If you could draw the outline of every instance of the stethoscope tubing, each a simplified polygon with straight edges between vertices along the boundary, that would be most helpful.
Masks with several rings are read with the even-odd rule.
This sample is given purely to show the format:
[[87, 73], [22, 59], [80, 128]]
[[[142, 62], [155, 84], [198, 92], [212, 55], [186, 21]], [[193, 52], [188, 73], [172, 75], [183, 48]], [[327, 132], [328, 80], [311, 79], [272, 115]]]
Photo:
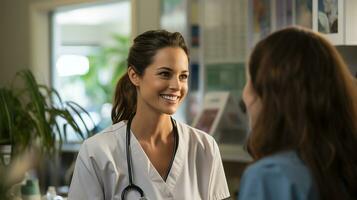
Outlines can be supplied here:
[[130, 137], [130, 131], [131, 123], [133, 116], [128, 120], [126, 131], [126, 152], [127, 162], [129, 181], [129, 185], [122, 191], [121, 198], [123, 200], [125, 200], [126, 195], [130, 190], [134, 190], [138, 192], [139, 193], [141, 198], [144, 198], [144, 193], [142, 189], [138, 186], [133, 183], [132, 176], [133, 173], [131, 156]]
[[[145, 199], [143, 190], [138, 186], [133, 183], [133, 178], [132, 176], [133, 172], [131, 156], [130, 138], [131, 124], [134, 115], [128, 119], [126, 130], [126, 152], [127, 162], [129, 181], [129, 185], [126, 187], [124, 189], [121, 194], [121, 199], [124, 200], [126, 199], [126, 196], [128, 192], [132, 190], [137, 191], [140, 195], [140, 199]], [[171, 118], [171, 121], [173, 125], [175, 137], [176, 138], [174, 144], [175, 148], [175, 152], [178, 146], [178, 135], [177, 126], [175, 120]], [[171, 166], [174, 158], [174, 155], [171, 161]]]

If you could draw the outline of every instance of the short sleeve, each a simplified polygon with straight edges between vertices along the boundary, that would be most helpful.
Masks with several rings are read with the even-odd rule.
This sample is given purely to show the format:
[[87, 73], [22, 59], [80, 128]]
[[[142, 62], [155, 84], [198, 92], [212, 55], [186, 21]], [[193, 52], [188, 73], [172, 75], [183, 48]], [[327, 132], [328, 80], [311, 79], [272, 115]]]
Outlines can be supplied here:
[[214, 155], [213, 160], [213, 164], [210, 179], [209, 188], [210, 196], [210, 200], [220, 200], [225, 199], [230, 197], [230, 195], [228, 187], [224, 170], [220, 153], [217, 143], [213, 139], [213, 153]]
[[279, 200], [293, 200], [299, 199], [296, 195], [296, 193], [294, 185], [288, 177], [281, 171], [279, 166], [269, 165], [260, 165], [256, 166], [252, 165], [254, 166], [248, 168], [244, 173], [240, 183], [239, 200], [272, 200], [270, 199]]
[[97, 176], [96, 175], [94, 163], [92, 161], [87, 152], [87, 149], [85, 143], [83, 143], [80, 150], [77, 158], [71, 183], [68, 196], [68, 200], [85, 200], [89, 199], [94, 200], [100, 200], [104, 199], [102, 188]]

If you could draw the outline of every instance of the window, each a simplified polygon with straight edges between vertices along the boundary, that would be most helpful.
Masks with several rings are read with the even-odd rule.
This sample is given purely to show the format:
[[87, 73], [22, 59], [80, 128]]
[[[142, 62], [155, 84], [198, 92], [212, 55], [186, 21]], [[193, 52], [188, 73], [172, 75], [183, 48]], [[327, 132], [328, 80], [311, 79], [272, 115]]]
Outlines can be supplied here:
[[[69, 101], [73, 101], [77, 103], [88, 111], [92, 119], [88, 118], [84, 118], [87, 125], [96, 132], [98, 132], [107, 126], [111, 124], [111, 104], [116, 82], [126, 70], [126, 64], [125, 62], [129, 46], [130, 39], [131, 19], [130, 9], [131, 5], [129, 0], [124, 0], [115, 2], [82, 6], [64, 7], [56, 10], [52, 16], [52, 80], [54, 86], [64, 100]], [[68, 132], [68, 141], [72, 143], [80, 140], [70, 129]]]

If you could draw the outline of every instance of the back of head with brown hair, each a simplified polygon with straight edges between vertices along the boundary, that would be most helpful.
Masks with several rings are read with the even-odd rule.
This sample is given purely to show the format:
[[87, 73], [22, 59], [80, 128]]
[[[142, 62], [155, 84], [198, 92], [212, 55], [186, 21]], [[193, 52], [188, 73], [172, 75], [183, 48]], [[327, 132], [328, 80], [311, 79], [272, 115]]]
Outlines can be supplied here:
[[336, 49], [320, 35], [301, 28], [291, 27], [275, 32], [257, 44], [251, 55], [249, 65], [249, 73], [253, 87], [262, 103], [262, 109], [248, 139], [247, 146], [250, 153], [256, 159], [284, 150], [296, 150], [298, 154], [311, 171], [318, 186], [321, 199], [357, 199], [357, 87], [350, 72]]

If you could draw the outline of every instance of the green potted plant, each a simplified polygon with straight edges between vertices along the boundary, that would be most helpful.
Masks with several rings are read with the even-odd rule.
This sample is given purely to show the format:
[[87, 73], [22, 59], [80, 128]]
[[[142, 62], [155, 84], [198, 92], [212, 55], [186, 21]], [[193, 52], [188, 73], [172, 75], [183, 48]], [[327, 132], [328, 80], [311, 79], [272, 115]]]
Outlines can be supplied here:
[[[10, 87], [0, 87], [0, 152], [1, 157], [0, 168], [0, 179], [3, 178], [1, 172], [5, 172], [6, 166], [11, 164], [10, 159], [14, 158], [18, 155], [22, 155], [31, 147], [35, 146], [41, 154], [45, 153], [50, 155], [55, 153], [61, 147], [62, 143], [66, 141], [67, 135], [67, 129], [70, 127], [83, 139], [91, 133], [83, 119], [83, 114], [90, 116], [87, 111], [74, 102], [68, 101], [63, 101], [57, 91], [50, 87], [38, 84], [30, 70], [25, 70], [17, 73], [13, 82]], [[79, 121], [74, 119], [78, 116]]]
[[[47, 153], [54, 153], [56, 140], [60, 144], [66, 140], [68, 125], [82, 138], [90, 133], [82, 117], [81, 112], [89, 115], [86, 110], [74, 102], [70, 101], [64, 102], [55, 89], [42, 85], [38, 84], [33, 75], [28, 69], [17, 73], [15, 79], [16, 85], [23, 84], [17, 88], [13, 86], [0, 88], [0, 144], [11, 144], [15, 154], [22, 151], [30, 145], [37, 145], [41, 146], [40, 150]], [[76, 114], [83, 124], [87, 134], [81, 129], [77, 121], [73, 118]], [[65, 123], [61, 124], [58, 122], [59, 117], [63, 119]]]

